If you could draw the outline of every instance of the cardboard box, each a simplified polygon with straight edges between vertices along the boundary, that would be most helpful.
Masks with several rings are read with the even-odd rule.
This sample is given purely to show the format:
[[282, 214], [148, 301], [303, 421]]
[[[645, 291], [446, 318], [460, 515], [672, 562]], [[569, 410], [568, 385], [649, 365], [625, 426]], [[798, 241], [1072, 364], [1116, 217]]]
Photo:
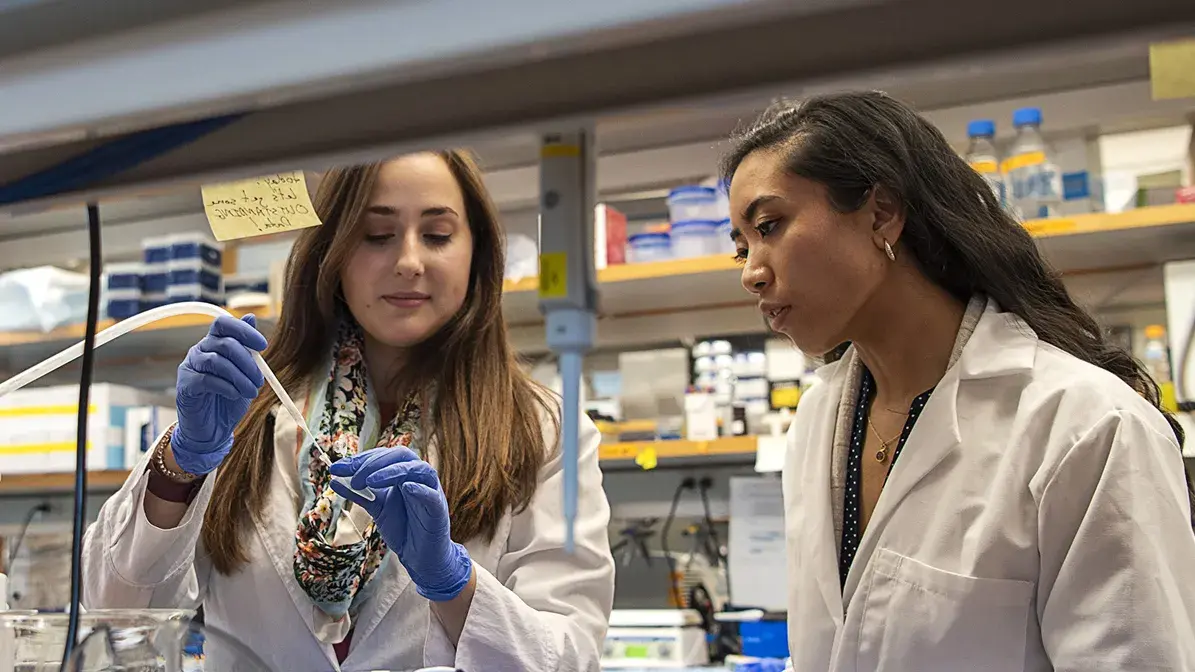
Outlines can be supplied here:
[[595, 268], [599, 270], [608, 266], [626, 263], [627, 229], [627, 218], [625, 214], [610, 206], [600, 203], [595, 210], [595, 239], [594, 244]]
[[[74, 470], [77, 432], [78, 386], [70, 385], [19, 390], [0, 399], [0, 473], [38, 473], [69, 472]], [[90, 392], [88, 430], [88, 470], [124, 469], [132, 465], [126, 464], [125, 427], [129, 409], [149, 406], [172, 407], [173, 403], [168, 395], [113, 384], [92, 384]]]

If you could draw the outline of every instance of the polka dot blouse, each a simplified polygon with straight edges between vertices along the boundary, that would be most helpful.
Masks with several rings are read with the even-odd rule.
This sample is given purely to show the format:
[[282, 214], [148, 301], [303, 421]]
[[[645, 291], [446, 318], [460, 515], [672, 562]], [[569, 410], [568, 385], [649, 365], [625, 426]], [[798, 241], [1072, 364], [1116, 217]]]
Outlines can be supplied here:
[[[869, 428], [868, 418], [870, 403], [874, 395], [875, 381], [870, 371], [863, 367], [861, 381], [852, 428], [848, 458], [844, 497], [842, 538], [839, 556], [840, 583], [844, 586], [850, 569], [858, 549], [861, 536], [860, 523], [860, 510], [862, 495], [861, 473], [863, 464], [863, 449]], [[906, 442], [917, 419], [928, 401], [933, 390], [931, 389], [916, 397], [912, 403], [903, 429], [892, 454], [888, 469], [890, 473]]]

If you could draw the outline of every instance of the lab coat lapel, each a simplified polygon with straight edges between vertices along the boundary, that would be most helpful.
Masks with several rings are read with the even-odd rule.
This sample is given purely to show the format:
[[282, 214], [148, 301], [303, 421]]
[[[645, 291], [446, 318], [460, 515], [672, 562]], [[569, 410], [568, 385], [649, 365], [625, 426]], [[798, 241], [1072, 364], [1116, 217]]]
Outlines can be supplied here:
[[[921, 414], [888, 477], [863, 535], [845, 587], [845, 601], [849, 603], [886, 527], [901, 503], [943, 460], [950, 452], [957, 449], [961, 442], [957, 416], [957, 399], [959, 386], [958, 367], [952, 367], [938, 384]], [[907, 525], [917, 521], [905, 521]]]
[[804, 559], [802, 564], [813, 572], [818, 587], [837, 629], [841, 627], [844, 617], [843, 602], [838, 569], [838, 556], [839, 540], [834, 538], [831, 467], [833, 458], [834, 433], [837, 421], [839, 402], [846, 379], [847, 366], [842, 362], [828, 379], [823, 377], [827, 386], [826, 392], [815, 399], [819, 407], [811, 411], [810, 416], [818, 419], [805, 436], [799, 437], [794, 448], [799, 451], [802, 475], [800, 500], [804, 505], [802, 543], [800, 552]]

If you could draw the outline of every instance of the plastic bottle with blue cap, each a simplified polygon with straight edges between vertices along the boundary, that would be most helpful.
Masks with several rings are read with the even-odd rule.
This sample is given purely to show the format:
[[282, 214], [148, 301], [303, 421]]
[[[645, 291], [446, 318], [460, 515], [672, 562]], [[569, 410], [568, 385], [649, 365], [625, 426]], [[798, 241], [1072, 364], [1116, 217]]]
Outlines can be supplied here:
[[971, 167], [987, 181], [993, 192], [1003, 205], [1007, 203], [1007, 197], [1004, 177], [1001, 171], [999, 154], [994, 142], [996, 128], [995, 121], [988, 119], [978, 119], [970, 122], [967, 127], [969, 145], [965, 158]]
[[1007, 180], [1011, 193], [1010, 202], [1015, 213], [1023, 220], [1051, 217], [1057, 215], [1061, 197], [1061, 181], [1056, 167], [1051, 163], [1046, 144], [1041, 134], [1042, 114], [1040, 108], [1028, 107], [1014, 111], [1013, 123], [1017, 133], [1012, 150], [1004, 163]]

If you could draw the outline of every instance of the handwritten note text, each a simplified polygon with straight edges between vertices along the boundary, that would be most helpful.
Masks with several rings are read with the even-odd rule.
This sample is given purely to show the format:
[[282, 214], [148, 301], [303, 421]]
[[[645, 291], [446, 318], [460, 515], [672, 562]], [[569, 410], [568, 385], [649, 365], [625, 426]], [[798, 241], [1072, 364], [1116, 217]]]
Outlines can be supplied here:
[[321, 224], [314, 210], [302, 170], [288, 173], [260, 177], [242, 181], [204, 186], [201, 191], [206, 215], [216, 240], [223, 241], [251, 237], [316, 226]]

